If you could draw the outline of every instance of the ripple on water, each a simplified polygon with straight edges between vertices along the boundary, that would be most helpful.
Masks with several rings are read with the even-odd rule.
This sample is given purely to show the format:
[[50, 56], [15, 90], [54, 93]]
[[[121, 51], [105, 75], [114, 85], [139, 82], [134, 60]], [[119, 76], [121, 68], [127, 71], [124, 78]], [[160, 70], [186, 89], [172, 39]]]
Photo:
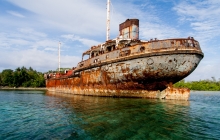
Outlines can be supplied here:
[[154, 100], [142, 99], [116, 98], [88, 97], [86, 96], [55, 96], [50, 94], [46, 94], [42, 91], [0, 91], [0, 139], [83, 139], [218, 139], [220, 136], [220, 92], [191, 92], [190, 101]]

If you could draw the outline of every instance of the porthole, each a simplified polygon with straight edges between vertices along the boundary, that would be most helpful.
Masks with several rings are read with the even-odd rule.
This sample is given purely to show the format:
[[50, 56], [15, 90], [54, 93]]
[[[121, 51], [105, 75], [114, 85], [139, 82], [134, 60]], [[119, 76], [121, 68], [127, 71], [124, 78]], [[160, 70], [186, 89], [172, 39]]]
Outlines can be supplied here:
[[140, 47], [140, 52], [144, 52], [145, 51], [145, 47], [143, 46]]
[[154, 63], [153, 59], [149, 58], [147, 61], [147, 63], [148, 65], [152, 65]]

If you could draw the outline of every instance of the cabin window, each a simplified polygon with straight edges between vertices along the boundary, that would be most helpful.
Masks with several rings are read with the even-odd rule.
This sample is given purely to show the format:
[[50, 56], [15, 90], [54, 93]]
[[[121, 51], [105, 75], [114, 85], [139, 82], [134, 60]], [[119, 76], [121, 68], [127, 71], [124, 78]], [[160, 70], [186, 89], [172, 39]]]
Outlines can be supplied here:
[[92, 52], [91, 57], [94, 57], [94, 52]]
[[189, 47], [189, 44], [187, 40], [185, 40], [185, 45], [184, 43], [185, 47]]
[[120, 57], [123, 56], [123, 52], [120, 52], [119, 55]]
[[115, 50], [115, 45], [113, 45], [112, 50]]
[[105, 51], [110, 52], [112, 47], [110, 46], [105, 49], [107, 50]]
[[101, 54], [105, 53], [104, 52], [103, 48], [101, 51]]
[[130, 47], [131, 45], [130, 44], [126, 44], [125, 47]]
[[83, 55], [82, 60], [82, 61], [90, 58], [90, 55], [86, 54], [88, 55]]
[[96, 63], [100, 62], [100, 61], [99, 57], [98, 59], [94, 59], [94, 63]]
[[126, 50], [125, 53], [126, 56], [130, 55], [131, 50], [130, 52], [130, 50]]
[[81, 67], [85, 64], [83, 63], [81, 63], [80, 66]]

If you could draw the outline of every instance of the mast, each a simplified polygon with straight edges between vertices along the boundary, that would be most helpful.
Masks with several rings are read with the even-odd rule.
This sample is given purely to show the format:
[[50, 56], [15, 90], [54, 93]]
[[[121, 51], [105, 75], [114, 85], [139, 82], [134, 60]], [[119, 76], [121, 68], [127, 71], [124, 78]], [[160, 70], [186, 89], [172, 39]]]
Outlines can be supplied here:
[[107, 33], [106, 40], [107, 42], [110, 38], [110, 0], [107, 0]]
[[58, 67], [60, 73], [60, 49], [61, 43], [59, 41], [58, 52]]

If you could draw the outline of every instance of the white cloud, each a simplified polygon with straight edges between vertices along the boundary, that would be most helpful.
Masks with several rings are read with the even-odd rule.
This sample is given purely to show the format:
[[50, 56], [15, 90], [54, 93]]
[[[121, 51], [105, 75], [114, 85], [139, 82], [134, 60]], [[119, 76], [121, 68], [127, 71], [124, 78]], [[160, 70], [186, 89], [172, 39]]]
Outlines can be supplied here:
[[[58, 56], [55, 54], [50, 53], [48, 52], [37, 50], [32, 49], [28, 49], [28, 50], [8, 51], [0, 51], [0, 57], [5, 59], [0, 59], [0, 70], [2, 71], [7, 65], [7, 68], [15, 69], [15, 68], [23, 66], [28, 67], [32, 66], [31, 67], [39, 71], [45, 72], [51, 69], [51, 70], [55, 70], [58, 66]], [[61, 67], [66, 67], [70, 68], [76, 66], [77, 64], [80, 60], [80, 58], [75, 56], [62, 55], [61, 58]]]
[[8, 11], [6, 12], [14, 16], [21, 18], [25, 18], [25, 16], [15, 11]]
[[[20, 28], [17, 30], [12, 32], [4, 33], [0, 33], [1, 40], [0, 41], [0, 49], [1, 47], [0, 56], [0, 71], [6, 68], [8, 68], [15, 69], [15, 68], [23, 66], [28, 67], [30, 66], [38, 70], [42, 71], [46, 71], [50, 69], [53, 70], [57, 68], [58, 62], [58, 41], [54, 39], [48, 38], [47, 34], [40, 32], [33, 30], [35, 29], [29, 28]], [[76, 56], [70, 56], [64, 53], [61, 53], [61, 66], [64, 67], [75, 67], [77, 64], [81, 59], [80, 57]], [[93, 43], [95, 43], [95, 41], [83, 38], [77, 37], [71, 39], [71, 41], [77, 40], [87, 45]], [[69, 48], [66, 44], [65, 39], [62, 43], [62, 48], [63, 50]], [[68, 40], [68, 35], [66, 35], [66, 36]]]
[[32, 48], [36, 49], [45, 50], [50, 51], [48, 50], [53, 51], [57, 51], [58, 49], [57, 50], [58, 46], [58, 41], [57, 40], [47, 39], [49, 38], [45, 38], [43, 39], [35, 42], [31, 42], [33, 43], [29, 46]]
[[173, 8], [177, 13], [180, 17], [180, 19], [184, 22], [189, 21], [192, 28], [196, 33], [199, 38], [203, 40], [211, 39], [217, 36], [220, 36], [220, 15], [219, 17], [220, 9], [220, 2], [215, 0], [205, 0], [200, 2], [196, 1], [195, 2], [189, 1], [185, 1], [178, 4]]
[[74, 0], [66, 0], [65, 2], [61, 0], [45, 0], [31, 1], [31, 2], [27, 0], [8, 0], [12, 3], [20, 7], [37, 14], [37, 19], [39, 15], [40, 17], [40, 21], [49, 25], [53, 27], [59, 28], [60, 30], [64, 30], [68, 32], [73, 32], [77, 34], [92, 35], [92, 36], [97, 35], [101, 35], [105, 31], [106, 17], [106, 6], [105, 2], [96, 0], [95, 1], [81, 0], [82, 1]]
[[197, 67], [193, 73], [186, 78], [187, 81], [191, 81], [202, 80], [211, 79], [211, 77], [216, 77], [214, 78], [219, 79], [220, 77], [220, 73], [217, 72], [220, 71], [220, 63], [216, 63], [218, 64], [216, 65], [211, 62], [208, 64], [207, 64], [202, 60], [198, 67]]
[[34, 36], [34, 38], [37, 37], [44, 37], [48, 36], [44, 33], [36, 31], [35, 30], [31, 28], [26, 27], [24, 28], [19, 28], [18, 31], [19, 32], [26, 35], [27, 36]]
[[155, 23], [154, 24], [146, 22], [143, 26], [140, 27], [141, 33], [140, 31], [141, 38], [143, 38], [149, 40], [152, 38], [162, 39], [169, 38], [175, 38], [180, 36], [180, 32], [174, 28], [167, 26]]
[[94, 40], [83, 38], [80, 37], [73, 34], [69, 34], [67, 35], [61, 35], [61, 37], [66, 39], [69, 40], [74, 41], [78, 41], [82, 43], [83, 45], [91, 47], [92, 46], [100, 44], [100, 42]]
[[7, 49], [7, 48], [12, 50], [16, 48], [22, 49], [26, 49], [32, 47], [36, 48], [37, 49], [39, 47], [50, 47], [54, 46], [55, 42], [54, 40], [47, 39], [47, 35], [44, 33], [38, 32], [30, 28], [20, 28], [14, 31], [10, 31], [6, 33], [2, 32], [1, 34], [0, 32], [1, 41], [0, 39], [0, 44], [1, 44], [0, 48]]
[[0, 43], [1, 44], [0, 47], [2, 49], [8, 49], [15, 48], [19, 46], [22, 46], [30, 44], [30, 41], [26, 40], [22, 38], [20, 38], [14, 37], [14, 34], [11, 35], [7, 33], [0, 33], [0, 38], [1, 36]]

